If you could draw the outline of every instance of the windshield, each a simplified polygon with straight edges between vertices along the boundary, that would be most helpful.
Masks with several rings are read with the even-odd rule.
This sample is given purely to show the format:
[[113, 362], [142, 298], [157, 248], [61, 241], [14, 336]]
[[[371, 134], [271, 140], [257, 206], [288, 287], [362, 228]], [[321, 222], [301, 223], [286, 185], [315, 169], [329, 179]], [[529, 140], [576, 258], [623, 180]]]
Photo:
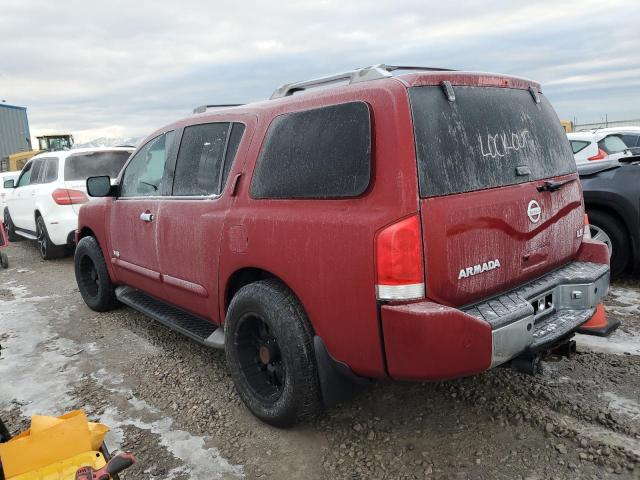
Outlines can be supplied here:
[[65, 181], [84, 180], [92, 176], [103, 176], [107, 175], [112, 178], [116, 178], [129, 157], [131, 152], [127, 151], [105, 151], [101, 152], [93, 152], [70, 155], [65, 161], [64, 177]]
[[553, 109], [544, 96], [540, 94], [540, 103], [536, 104], [529, 91], [510, 88], [455, 86], [455, 101], [449, 102], [440, 86], [424, 86], [409, 89], [414, 126], [420, 189], [420, 194], [423, 198], [504, 186], [552, 177], [575, 172], [576, 167], [571, 147], [563, 129]]

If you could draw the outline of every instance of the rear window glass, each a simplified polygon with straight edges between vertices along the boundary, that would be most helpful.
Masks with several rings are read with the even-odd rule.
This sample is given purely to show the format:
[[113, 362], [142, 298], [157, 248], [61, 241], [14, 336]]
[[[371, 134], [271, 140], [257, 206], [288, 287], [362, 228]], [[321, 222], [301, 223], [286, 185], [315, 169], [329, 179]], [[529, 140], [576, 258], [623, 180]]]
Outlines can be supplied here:
[[132, 152], [124, 151], [106, 151], [104, 152], [94, 152], [74, 154], [68, 157], [65, 162], [64, 174], [65, 181], [84, 180], [92, 176], [108, 176], [112, 178], [116, 178]]
[[608, 154], [612, 154], [622, 152], [628, 148], [627, 146], [619, 136], [615, 135], [611, 135], [604, 138], [598, 142], [599, 147], [604, 150]]
[[585, 148], [591, 143], [587, 141], [571, 140], [570, 142], [573, 153], [576, 154], [585, 149]]
[[371, 129], [369, 107], [363, 102], [352, 102], [282, 115], [276, 118], [270, 126], [256, 169], [252, 185], [252, 197], [257, 198], [340, 198], [358, 196], [366, 190], [370, 179], [371, 157]]
[[[419, 177], [420, 193], [422, 197], [428, 197], [459, 193], [532, 181], [575, 172], [576, 166], [566, 135], [553, 109], [544, 96], [540, 95], [540, 103], [536, 105], [529, 91], [516, 89], [488, 87], [454, 87], [455, 101], [449, 102], [440, 86], [412, 87], [409, 92], [413, 116]], [[531, 173], [518, 175], [518, 170], [522, 173], [527, 170]]]

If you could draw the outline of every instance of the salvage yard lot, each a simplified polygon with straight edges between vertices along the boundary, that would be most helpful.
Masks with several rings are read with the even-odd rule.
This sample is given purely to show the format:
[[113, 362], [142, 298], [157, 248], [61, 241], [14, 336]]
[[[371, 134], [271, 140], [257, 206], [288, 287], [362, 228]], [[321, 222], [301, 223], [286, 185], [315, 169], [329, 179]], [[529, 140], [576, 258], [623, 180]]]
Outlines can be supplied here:
[[578, 354], [571, 360], [564, 358], [546, 361], [543, 375], [529, 376], [501, 368], [472, 378], [434, 384], [378, 383], [343, 405], [331, 409], [314, 423], [281, 431], [261, 423], [242, 406], [226, 369], [223, 352], [208, 350], [125, 307], [107, 314], [94, 313], [84, 305], [74, 282], [72, 257], [43, 263], [32, 242], [18, 242], [7, 249], [12, 268], [0, 271], [0, 415], [14, 432], [27, 427], [31, 413], [56, 414], [79, 407], [113, 427], [106, 441], [111, 449], [134, 450], [140, 463], [123, 475], [124, 479], [303, 478], [313, 479], [418, 478], [522, 479], [573, 478], [640, 478], [640, 279], [637, 275], [614, 283], [606, 305], [607, 313], [623, 320], [623, 326], [610, 340], [578, 337]]

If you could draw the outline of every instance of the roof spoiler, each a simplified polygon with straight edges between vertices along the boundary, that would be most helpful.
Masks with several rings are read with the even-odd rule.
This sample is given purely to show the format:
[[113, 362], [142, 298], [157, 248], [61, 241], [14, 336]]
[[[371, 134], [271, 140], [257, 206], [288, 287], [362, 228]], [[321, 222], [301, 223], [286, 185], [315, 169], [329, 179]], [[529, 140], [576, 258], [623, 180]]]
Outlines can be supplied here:
[[414, 71], [455, 71], [450, 69], [434, 67], [404, 66], [398, 66], [382, 64], [378, 64], [367, 67], [360, 68], [309, 80], [285, 84], [274, 91], [269, 99], [275, 99], [290, 96], [297, 92], [312, 88], [329, 85], [335, 83], [347, 82], [349, 84], [378, 79], [391, 77], [393, 71], [399, 70]]

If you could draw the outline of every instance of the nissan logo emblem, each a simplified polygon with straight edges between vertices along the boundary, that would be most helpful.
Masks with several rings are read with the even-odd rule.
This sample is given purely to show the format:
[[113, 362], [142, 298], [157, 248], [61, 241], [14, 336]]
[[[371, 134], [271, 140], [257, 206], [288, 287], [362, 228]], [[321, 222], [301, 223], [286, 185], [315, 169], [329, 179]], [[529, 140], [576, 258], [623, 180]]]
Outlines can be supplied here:
[[537, 201], [531, 200], [528, 205], [527, 210], [527, 214], [531, 222], [535, 224], [540, 220], [542, 210], [540, 206]]

